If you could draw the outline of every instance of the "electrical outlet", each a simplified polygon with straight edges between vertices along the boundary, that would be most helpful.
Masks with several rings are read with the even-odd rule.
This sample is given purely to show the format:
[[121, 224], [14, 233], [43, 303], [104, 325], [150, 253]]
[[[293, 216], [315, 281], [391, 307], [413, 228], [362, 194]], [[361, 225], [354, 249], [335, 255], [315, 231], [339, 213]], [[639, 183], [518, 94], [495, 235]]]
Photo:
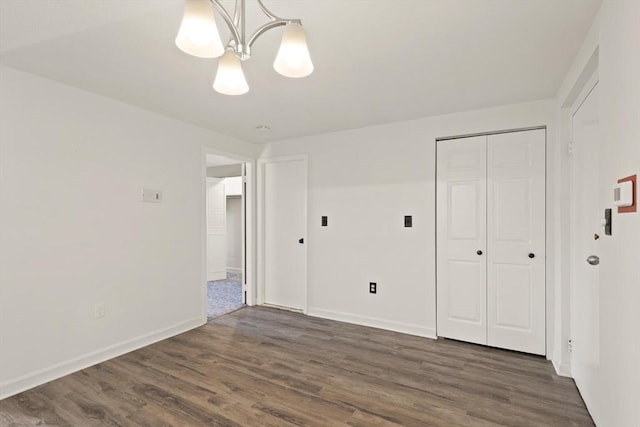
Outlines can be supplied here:
[[95, 319], [105, 318], [106, 314], [106, 310], [105, 303], [100, 302], [102, 303], [96, 303], [94, 306], [94, 315]]
[[372, 294], [376, 294], [377, 292], [377, 283], [373, 282], [370, 282], [369, 285], [369, 292]]

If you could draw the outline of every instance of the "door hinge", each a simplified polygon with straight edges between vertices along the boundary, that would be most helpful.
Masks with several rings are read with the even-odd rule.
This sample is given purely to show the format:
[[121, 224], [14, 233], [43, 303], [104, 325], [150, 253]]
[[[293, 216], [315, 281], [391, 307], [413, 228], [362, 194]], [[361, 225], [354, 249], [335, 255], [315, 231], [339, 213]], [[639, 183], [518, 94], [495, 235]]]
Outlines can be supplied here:
[[570, 338], [567, 343], [567, 348], [569, 353], [572, 353], [573, 347], [572, 341]]

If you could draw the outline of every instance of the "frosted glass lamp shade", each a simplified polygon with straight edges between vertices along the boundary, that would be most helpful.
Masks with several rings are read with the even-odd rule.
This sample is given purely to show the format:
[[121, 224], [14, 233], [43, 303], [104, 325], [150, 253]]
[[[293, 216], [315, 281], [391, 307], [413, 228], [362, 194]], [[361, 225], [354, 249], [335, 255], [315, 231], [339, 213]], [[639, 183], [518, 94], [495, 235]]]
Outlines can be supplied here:
[[314, 68], [307, 45], [304, 31], [301, 25], [297, 23], [288, 23], [284, 29], [282, 40], [274, 65], [274, 69], [279, 73], [287, 77], [299, 78], [307, 76], [312, 73]]
[[221, 56], [225, 50], [220, 37], [216, 24], [212, 5], [209, 0], [186, 0], [182, 22], [177, 36], [175, 42], [179, 49], [190, 55], [203, 58], [212, 58]]
[[218, 68], [213, 87], [218, 92], [227, 95], [241, 95], [246, 93], [249, 91], [249, 87], [247, 83], [242, 69], [240, 60], [233, 51], [230, 50], [225, 52], [219, 61]]

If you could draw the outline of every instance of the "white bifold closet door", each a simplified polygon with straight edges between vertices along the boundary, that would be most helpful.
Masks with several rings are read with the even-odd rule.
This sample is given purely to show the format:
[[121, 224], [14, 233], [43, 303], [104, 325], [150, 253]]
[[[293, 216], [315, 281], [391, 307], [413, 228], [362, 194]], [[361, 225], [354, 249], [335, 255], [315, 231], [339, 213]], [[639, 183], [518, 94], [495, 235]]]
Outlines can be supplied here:
[[537, 354], [545, 354], [545, 132], [541, 129], [449, 140], [438, 142], [437, 165], [437, 295], [438, 335], [471, 342]]
[[437, 335], [486, 345], [487, 339], [486, 287], [487, 280], [486, 266], [486, 136], [481, 136], [438, 142], [437, 153], [437, 327]]

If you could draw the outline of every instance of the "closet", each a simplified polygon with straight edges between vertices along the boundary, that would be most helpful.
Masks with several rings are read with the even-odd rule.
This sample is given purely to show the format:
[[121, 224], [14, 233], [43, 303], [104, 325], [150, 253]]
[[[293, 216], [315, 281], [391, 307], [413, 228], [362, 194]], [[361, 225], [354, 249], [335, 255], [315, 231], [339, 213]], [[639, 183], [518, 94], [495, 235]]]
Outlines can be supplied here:
[[545, 159], [546, 129], [535, 129], [443, 140], [437, 141], [437, 336], [530, 353], [544, 355], [546, 351], [545, 332]]

